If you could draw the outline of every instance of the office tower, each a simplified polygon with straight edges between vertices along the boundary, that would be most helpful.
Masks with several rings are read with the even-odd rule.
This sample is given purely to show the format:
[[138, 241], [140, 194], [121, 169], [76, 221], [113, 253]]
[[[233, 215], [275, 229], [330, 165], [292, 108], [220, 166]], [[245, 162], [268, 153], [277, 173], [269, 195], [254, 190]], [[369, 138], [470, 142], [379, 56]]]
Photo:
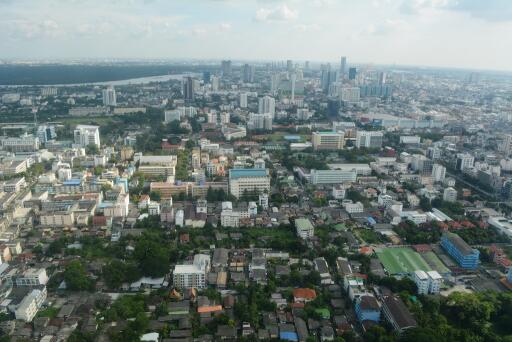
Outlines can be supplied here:
[[444, 188], [443, 197], [443, 201], [448, 202], [455, 202], [457, 199], [457, 189], [456, 191], [453, 187], [449, 187], [445, 189]]
[[203, 71], [203, 79], [204, 83], [210, 83], [211, 77], [211, 73], [209, 71], [205, 71], [204, 73]]
[[46, 87], [41, 89], [41, 96], [45, 97], [50, 96], [56, 96], [58, 93], [58, 88], [54, 87]]
[[232, 64], [231, 60], [223, 60], [221, 63], [221, 71], [223, 76], [230, 76], [232, 72]]
[[358, 131], [356, 134], [356, 147], [359, 148], [378, 148], [382, 147], [383, 137], [383, 132], [377, 131]]
[[252, 83], [254, 82], [255, 68], [254, 66], [248, 64], [244, 64], [244, 65], [242, 68], [242, 73], [241, 77], [243, 82], [246, 83]]
[[331, 64], [321, 65], [321, 85], [323, 92], [327, 94], [329, 92], [329, 88], [332, 83], [336, 81], [336, 71], [331, 70]]
[[386, 83], [386, 73], [384, 72], [379, 72], [378, 75], [378, 82], [380, 86], [381, 84], [381, 86]]
[[109, 87], [105, 89], [104, 88], [102, 92], [103, 98], [103, 104], [106, 106], [116, 106], [116, 94], [115, 90], [113, 86], [109, 86]]
[[100, 141], [99, 126], [85, 125], [78, 125], [74, 131], [74, 142], [82, 147], [85, 147], [89, 145], [95, 145], [100, 148]]
[[349, 69], [349, 80], [355, 80], [357, 72], [357, 69], [354, 67], [350, 68]]
[[265, 96], [261, 98], [259, 98], [258, 109], [258, 113], [263, 114], [271, 114], [272, 118], [274, 118], [275, 112], [275, 99], [269, 96]]
[[344, 56], [342, 56], [340, 60], [339, 80], [343, 79], [346, 72], [346, 64], [347, 58]]
[[291, 102], [293, 103], [295, 99], [295, 92], [297, 76], [296, 73], [292, 73], [290, 77], [291, 85]]
[[194, 100], [194, 78], [189, 76], [183, 78], [183, 95], [185, 102], [193, 102]]
[[276, 73], [271, 75], [271, 90], [272, 94], [274, 94], [278, 91], [279, 85], [281, 78], [281, 77], [279, 73]]
[[240, 93], [240, 107], [243, 108], [247, 108], [248, 104], [248, 97], [247, 93]]
[[292, 72], [293, 70], [293, 61], [291, 60], [287, 60], [286, 64], [287, 66], [287, 70], [288, 72]]
[[224, 112], [220, 113], [220, 121], [222, 125], [229, 124], [230, 122], [230, 113], [228, 112]]
[[309, 71], [310, 67], [310, 63], [309, 61], [305, 61], [304, 68], [306, 71]]
[[210, 80], [211, 86], [211, 90], [215, 92], [219, 90], [220, 80], [218, 76], [211, 76]]

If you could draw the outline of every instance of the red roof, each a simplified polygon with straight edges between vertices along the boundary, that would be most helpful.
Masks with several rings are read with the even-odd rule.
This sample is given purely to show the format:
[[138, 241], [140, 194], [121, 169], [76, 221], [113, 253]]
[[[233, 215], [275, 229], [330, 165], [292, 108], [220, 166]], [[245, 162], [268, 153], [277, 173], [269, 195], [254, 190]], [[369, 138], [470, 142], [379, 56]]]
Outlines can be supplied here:
[[294, 298], [299, 298], [310, 299], [312, 300], [316, 298], [316, 293], [314, 289], [306, 288], [297, 288], [293, 290], [293, 294]]

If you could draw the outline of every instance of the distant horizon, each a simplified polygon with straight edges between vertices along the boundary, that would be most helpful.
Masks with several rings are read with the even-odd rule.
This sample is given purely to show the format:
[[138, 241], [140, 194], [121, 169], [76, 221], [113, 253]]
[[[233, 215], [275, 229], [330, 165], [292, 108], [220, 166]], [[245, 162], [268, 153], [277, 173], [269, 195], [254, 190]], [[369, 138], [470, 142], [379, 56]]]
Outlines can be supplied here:
[[[227, 58], [175, 58], [171, 57], [153, 58], [123, 57], [124, 58], [110, 57], [81, 57], [78, 58], [0, 58], [0, 66], [11, 65], [26, 65], [30, 64], [47, 65], [56, 65], [91, 64], [128, 63], [160, 64], [165, 63], [181, 63], [185, 66], [197, 62], [203, 62], [207, 65], [217, 63], [219, 63], [224, 60], [229, 60], [237, 64], [251, 63], [263, 65], [265, 63], [286, 63], [287, 59], [257, 59]], [[374, 66], [378, 68], [401, 68], [460, 71], [494, 73], [503, 73], [508, 74], [512, 73], [512, 69], [486, 69], [471, 67], [452, 66], [442, 65], [426, 65], [416, 64], [364, 62], [350, 62], [347, 56], [347, 66], [354, 65], [359, 67]], [[317, 60], [299, 59], [295, 60], [291, 59], [294, 64], [303, 64], [307, 62], [317, 67], [323, 64], [330, 63], [332, 67], [339, 64], [340, 60]]]

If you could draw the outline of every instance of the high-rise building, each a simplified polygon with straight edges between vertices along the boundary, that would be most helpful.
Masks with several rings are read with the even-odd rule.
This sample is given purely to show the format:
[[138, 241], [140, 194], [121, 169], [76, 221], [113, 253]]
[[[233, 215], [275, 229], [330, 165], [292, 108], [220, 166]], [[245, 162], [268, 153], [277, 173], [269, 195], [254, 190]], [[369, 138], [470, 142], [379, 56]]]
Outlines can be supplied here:
[[82, 147], [85, 147], [89, 145], [94, 145], [100, 148], [100, 141], [99, 126], [87, 125], [78, 125], [74, 131], [74, 142]]
[[220, 82], [220, 80], [218, 76], [211, 76], [210, 81], [211, 79], [211, 90], [215, 92], [219, 90]]
[[293, 67], [293, 61], [291, 60], [287, 60], [287, 70], [288, 72], [292, 72], [294, 68]]
[[206, 288], [207, 284], [207, 275], [210, 270], [211, 266], [211, 259], [209, 255], [201, 254], [196, 254], [192, 264], [188, 264], [176, 265], [174, 269], [173, 276], [173, 283], [176, 288], [181, 289], [186, 289], [191, 288], [202, 289]]
[[244, 64], [243, 68], [242, 66], [242, 73], [241, 77], [243, 82], [246, 83], [253, 83], [254, 81], [255, 71], [255, 67], [251, 65], [247, 64]]
[[434, 164], [433, 167], [432, 172], [432, 176], [435, 182], [443, 182], [446, 176], [446, 168], [442, 165], [438, 164]]
[[116, 94], [115, 90], [113, 86], [109, 86], [108, 88], [104, 89], [103, 88], [102, 94], [103, 100], [103, 104], [106, 106], [116, 106], [117, 104], [116, 98]]
[[221, 71], [223, 76], [230, 76], [232, 72], [232, 64], [231, 60], [223, 60], [221, 63]]
[[341, 88], [341, 101], [347, 103], [355, 103], [359, 102], [360, 98], [360, 88], [358, 87], [343, 87], [345, 88]]
[[55, 139], [57, 136], [55, 129], [55, 126], [51, 125], [42, 125], [38, 127], [37, 132], [37, 136], [39, 139], [40, 143], [45, 143], [50, 140]]
[[240, 98], [239, 103], [240, 101], [240, 107], [243, 108], [247, 108], [248, 104], [248, 97], [247, 93], [240, 93]]
[[274, 118], [275, 112], [275, 99], [272, 97], [268, 96], [264, 96], [264, 97], [259, 98], [258, 109], [258, 113], [263, 114], [271, 114], [272, 118]]
[[204, 83], [210, 83], [211, 77], [211, 72], [207, 71], [203, 72], [203, 79]]
[[247, 123], [247, 129], [250, 130], [272, 130], [273, 118], [271, 114], [267, 113], [262, 114], [250, 113], [248, 122]]
[[355, 80], [356, 78], [357, 73], [357, 69], [354, 67], [350, 68], [349, 69], [349, 80]]
[[386, 73], [382, 71], [378, 73], [378, 81], [379, 85], [382, 85], [386, 83]]
[[344, 56], [342, 56], [340, 60], [339, 80], [343, 79], [347, 70], [346, 71], [347, 64], [346, 66], [347, 58]]
[[185, 102], [192, 102], [194, 101], [195, 91], [194, 78], [189, 76], [187, 76], [183, 78], [182, 91]]
[[383, 137], [383, 132], [379, 131], [358, 131], [356, 134], [356, 147], [359, 148], [380, 148], [382, 147]]
[[331, 64], [321, 65], [321, 86], [324, 93], [328, 93], [331, 84], [336, 81], [336, 71], [331, 70]]

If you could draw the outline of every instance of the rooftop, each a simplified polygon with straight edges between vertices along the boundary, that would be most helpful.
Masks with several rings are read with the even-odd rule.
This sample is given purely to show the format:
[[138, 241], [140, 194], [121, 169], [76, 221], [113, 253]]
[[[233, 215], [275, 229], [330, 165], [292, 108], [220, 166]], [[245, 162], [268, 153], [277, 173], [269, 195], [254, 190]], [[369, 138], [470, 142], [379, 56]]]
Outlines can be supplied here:
[[268, 173], [266, 169], [230, 169], [229, 172], [229, 178], [231, 179], [235, 179], [249, 177], [265, 177], [269, 174]]

